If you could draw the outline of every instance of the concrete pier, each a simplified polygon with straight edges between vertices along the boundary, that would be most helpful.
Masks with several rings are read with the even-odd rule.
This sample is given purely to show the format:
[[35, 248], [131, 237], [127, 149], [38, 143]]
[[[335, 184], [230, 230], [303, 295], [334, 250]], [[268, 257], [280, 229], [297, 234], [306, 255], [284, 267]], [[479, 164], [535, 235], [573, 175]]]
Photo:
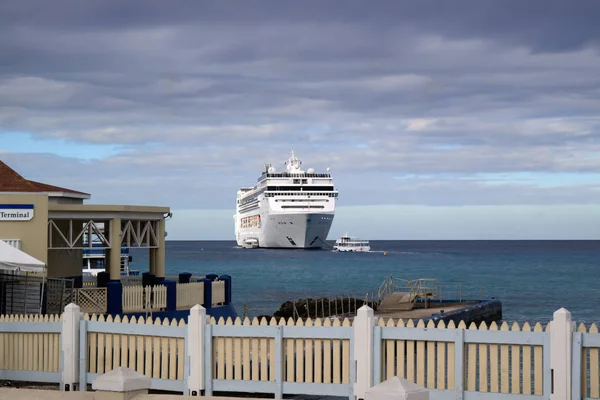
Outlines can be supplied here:
[[493, 321], [497, 321], [502, 319], [502, 305], [500, 301], [495, 299], [489, 300], [477, 301], [429, 300], [427, 309], [424, 302], [419, 301], [415, 303], [412, 309], [407, 310], [401, 305], [397, 308], [389, 307], [378, 308], [375, 313], [376, 316], [384, 318], [391, 318], [397, 320], [402, 319], [406, 322], [408, 319], [430, 321], [431, 320], [435, 322], [444, 321], [446, 324], [453, 320], [456, 324], [463, 320], [468, 325], [473, 322], [479, 323], [484, 321], [489, 324]]

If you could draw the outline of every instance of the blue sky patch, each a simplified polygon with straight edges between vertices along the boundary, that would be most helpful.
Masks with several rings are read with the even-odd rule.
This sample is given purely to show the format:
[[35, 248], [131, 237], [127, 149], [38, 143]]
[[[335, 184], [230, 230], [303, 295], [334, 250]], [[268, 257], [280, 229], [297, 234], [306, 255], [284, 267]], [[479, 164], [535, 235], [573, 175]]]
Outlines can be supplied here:
[[96, 159], [100, 159], [116, 155], [122, 151], [121, 146], [110, 144], [99, 144], [81, 143], [62, 139], [50, 138], [42, 139], [34, 138], [31, 134], [24, 132], [9, 132], [0, 134], [3, 143], [2, 146], [4, 150], [19, 153], [50, 153], [64, 157], [84, 159], [85, 160]]

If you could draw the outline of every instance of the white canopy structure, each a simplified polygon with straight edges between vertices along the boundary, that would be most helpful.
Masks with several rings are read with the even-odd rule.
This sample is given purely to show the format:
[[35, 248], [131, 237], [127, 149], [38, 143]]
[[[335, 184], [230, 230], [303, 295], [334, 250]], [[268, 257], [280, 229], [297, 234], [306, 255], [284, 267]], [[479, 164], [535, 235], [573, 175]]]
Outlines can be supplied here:
[[2, 240], [0, 240], [0, 270], [31, 272], [44, 272], [46, 267], [44, 263], [24, 252], [10, 245]]

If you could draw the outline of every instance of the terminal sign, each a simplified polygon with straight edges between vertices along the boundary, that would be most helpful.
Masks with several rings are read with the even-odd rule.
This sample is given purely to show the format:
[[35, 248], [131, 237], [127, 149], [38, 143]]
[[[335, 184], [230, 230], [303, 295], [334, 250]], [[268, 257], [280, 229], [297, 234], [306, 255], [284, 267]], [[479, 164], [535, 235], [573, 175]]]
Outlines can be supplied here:
[[28, 221], [32, 219], [34, 215], [34, 208], [33, 204], [0, 204], [0, 221]]

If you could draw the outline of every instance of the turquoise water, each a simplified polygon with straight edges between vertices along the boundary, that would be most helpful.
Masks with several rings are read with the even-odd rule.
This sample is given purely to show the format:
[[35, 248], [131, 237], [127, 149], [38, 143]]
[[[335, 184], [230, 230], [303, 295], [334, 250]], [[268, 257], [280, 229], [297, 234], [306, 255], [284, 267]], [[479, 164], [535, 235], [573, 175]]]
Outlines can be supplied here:
[[[189, 272], [200, 275], [211, 273], [232, 275], [233, 301], [239, 314], [246, 304], [249, 315], [273, 314], [284, 301], [307, 297], [355, 294], [363, 297], [368, 292], [376, 291], [383, 280], [390, 275], [402, 279], [437, 278], [442, 289], [442, 298], [470, 298], [475, 299], [493, 296], [503, 301], [504, 319], [508, 321], [548, 321], [557, 309], [564, 307], [571, 311], [574, 319], [584, 322], [600, 322], [600, 241], [371, 241], [373, 253], [333, 253], [327, 250], [304, 250], [238, 249], [233, 241], [167, 241], [167, 274]], [[134, 260], [133, 267], [145, 272], [148, 268], [148, 250], [139, 250], [132, 253]]]

